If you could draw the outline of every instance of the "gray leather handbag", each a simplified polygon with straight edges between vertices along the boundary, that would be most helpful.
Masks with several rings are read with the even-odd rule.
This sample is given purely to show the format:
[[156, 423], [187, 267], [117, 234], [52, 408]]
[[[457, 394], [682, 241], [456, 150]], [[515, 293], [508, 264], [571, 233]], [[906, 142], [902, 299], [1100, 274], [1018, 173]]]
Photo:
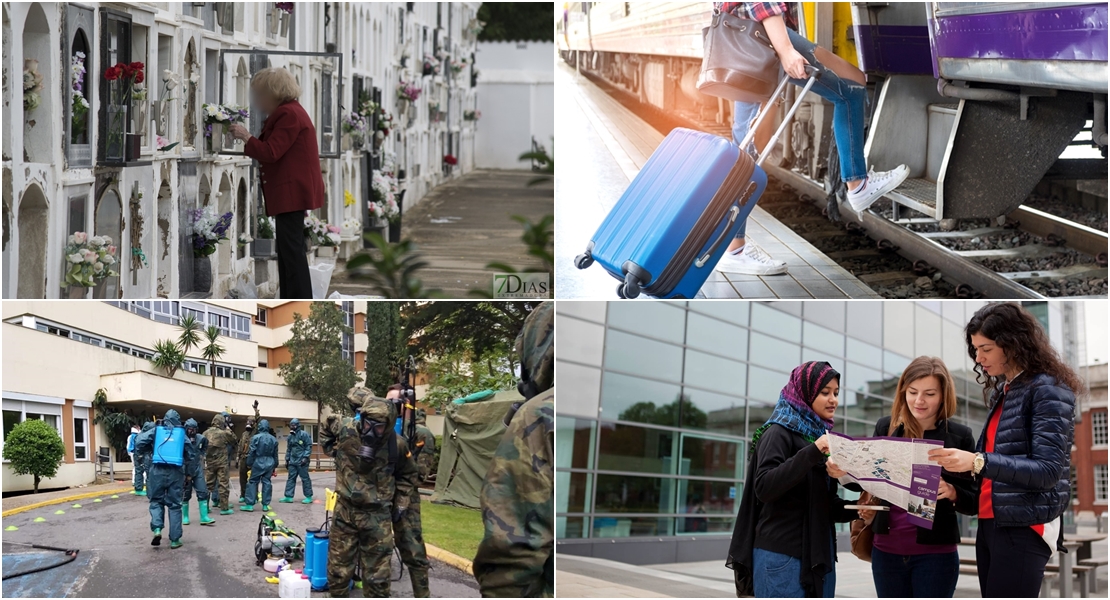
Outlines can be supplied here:
[[710, 26], [703, 29], [703, 63], [696, 85], [698, 90], [708, 95], [737, 101], [762, 103], [770, 99], [780, 78], [780, 62], [762, 23], [715, 10]]

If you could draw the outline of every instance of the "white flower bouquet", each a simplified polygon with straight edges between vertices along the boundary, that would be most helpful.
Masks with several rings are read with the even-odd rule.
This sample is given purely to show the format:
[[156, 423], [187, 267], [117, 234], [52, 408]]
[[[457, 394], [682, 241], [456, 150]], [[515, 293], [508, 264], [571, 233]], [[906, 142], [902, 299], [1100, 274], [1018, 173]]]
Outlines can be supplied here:
[[64, 252], [66, 259], [66, 271], [65, 280], [68, 285], [87, 287], [94, 287], [106, 278], [117, 276], [118, 272], [112, 267], [117, 263], [116, 256], [117, 248], [112, 243], [112, 239], [107, 236], [90, 236], [84, 232], [76, 232], [68, 237]]

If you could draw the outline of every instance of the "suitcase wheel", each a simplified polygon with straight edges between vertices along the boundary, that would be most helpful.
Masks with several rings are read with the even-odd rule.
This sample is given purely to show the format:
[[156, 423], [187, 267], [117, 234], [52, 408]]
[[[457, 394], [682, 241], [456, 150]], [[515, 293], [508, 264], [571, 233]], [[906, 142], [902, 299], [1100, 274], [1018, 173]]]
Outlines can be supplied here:
[[629, 273], [626, 277], [625, 281], [618, 285], [617, 290], [618, 297], [622, 299], [634, 299], [638, 297], [641, 291], [639, 283], [634, 276]]
[[594, 260], [591, 254], [587, 252], [588, 253], [581, 254], [575, 257], [574, 261], [575, 267], [581, 270], [589, 267], [593, 264]]

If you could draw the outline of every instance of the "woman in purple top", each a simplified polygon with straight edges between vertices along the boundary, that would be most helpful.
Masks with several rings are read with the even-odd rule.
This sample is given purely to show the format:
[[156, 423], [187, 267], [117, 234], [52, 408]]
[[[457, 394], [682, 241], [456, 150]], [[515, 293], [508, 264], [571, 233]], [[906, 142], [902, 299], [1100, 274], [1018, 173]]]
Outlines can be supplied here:
[[[942, 471], [932, 530], [911, 523], [905, 510], [882, 501], [891, 511], [860, 510], [860, 516], [871, 526], [874, 536], [871, 560], [876, 592], [879, 597], [953, 597], [959, 573], [959, 556], [957, 550], [960, 534], [956, 511], [973, 516], [977, 511], [977, 490], [973, 481], [964, 475]], [[899, 380], [890, 417], [883, 417], [876, 424], [874, 435], [879, 436], [941, 440], [946, 448], [957, 448], [970, 451], [974, 448], [974, 437], [968, 427], [949, 420], [956, 411], [957, 403], [954, 381], [940, 358], [921, 356], [907, 366]]]

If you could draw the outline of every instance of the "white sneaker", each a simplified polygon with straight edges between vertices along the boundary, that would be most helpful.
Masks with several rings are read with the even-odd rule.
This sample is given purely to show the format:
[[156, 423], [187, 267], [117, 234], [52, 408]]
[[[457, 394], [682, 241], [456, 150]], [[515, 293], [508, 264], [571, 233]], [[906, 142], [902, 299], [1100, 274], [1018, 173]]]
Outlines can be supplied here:
[[744, 246], [735, 251], [726, 252], [717, 265], [716, 270], [726, 273], [731, 273], [762, 276], [783, 274], [787, 272], [787, 264], [783, 261], [773, 259], [752, 242], [748, 241]]
[[863, 185], [854, 190], [848, 191], [847, 198], [851, 210], [856, 213], [857, 219], [862, 222], [862, 213], [881, 197], [901, 185], [909, 175], [909, 168], [903, 164], [890, 171], [876, 172], [872, 169]]

